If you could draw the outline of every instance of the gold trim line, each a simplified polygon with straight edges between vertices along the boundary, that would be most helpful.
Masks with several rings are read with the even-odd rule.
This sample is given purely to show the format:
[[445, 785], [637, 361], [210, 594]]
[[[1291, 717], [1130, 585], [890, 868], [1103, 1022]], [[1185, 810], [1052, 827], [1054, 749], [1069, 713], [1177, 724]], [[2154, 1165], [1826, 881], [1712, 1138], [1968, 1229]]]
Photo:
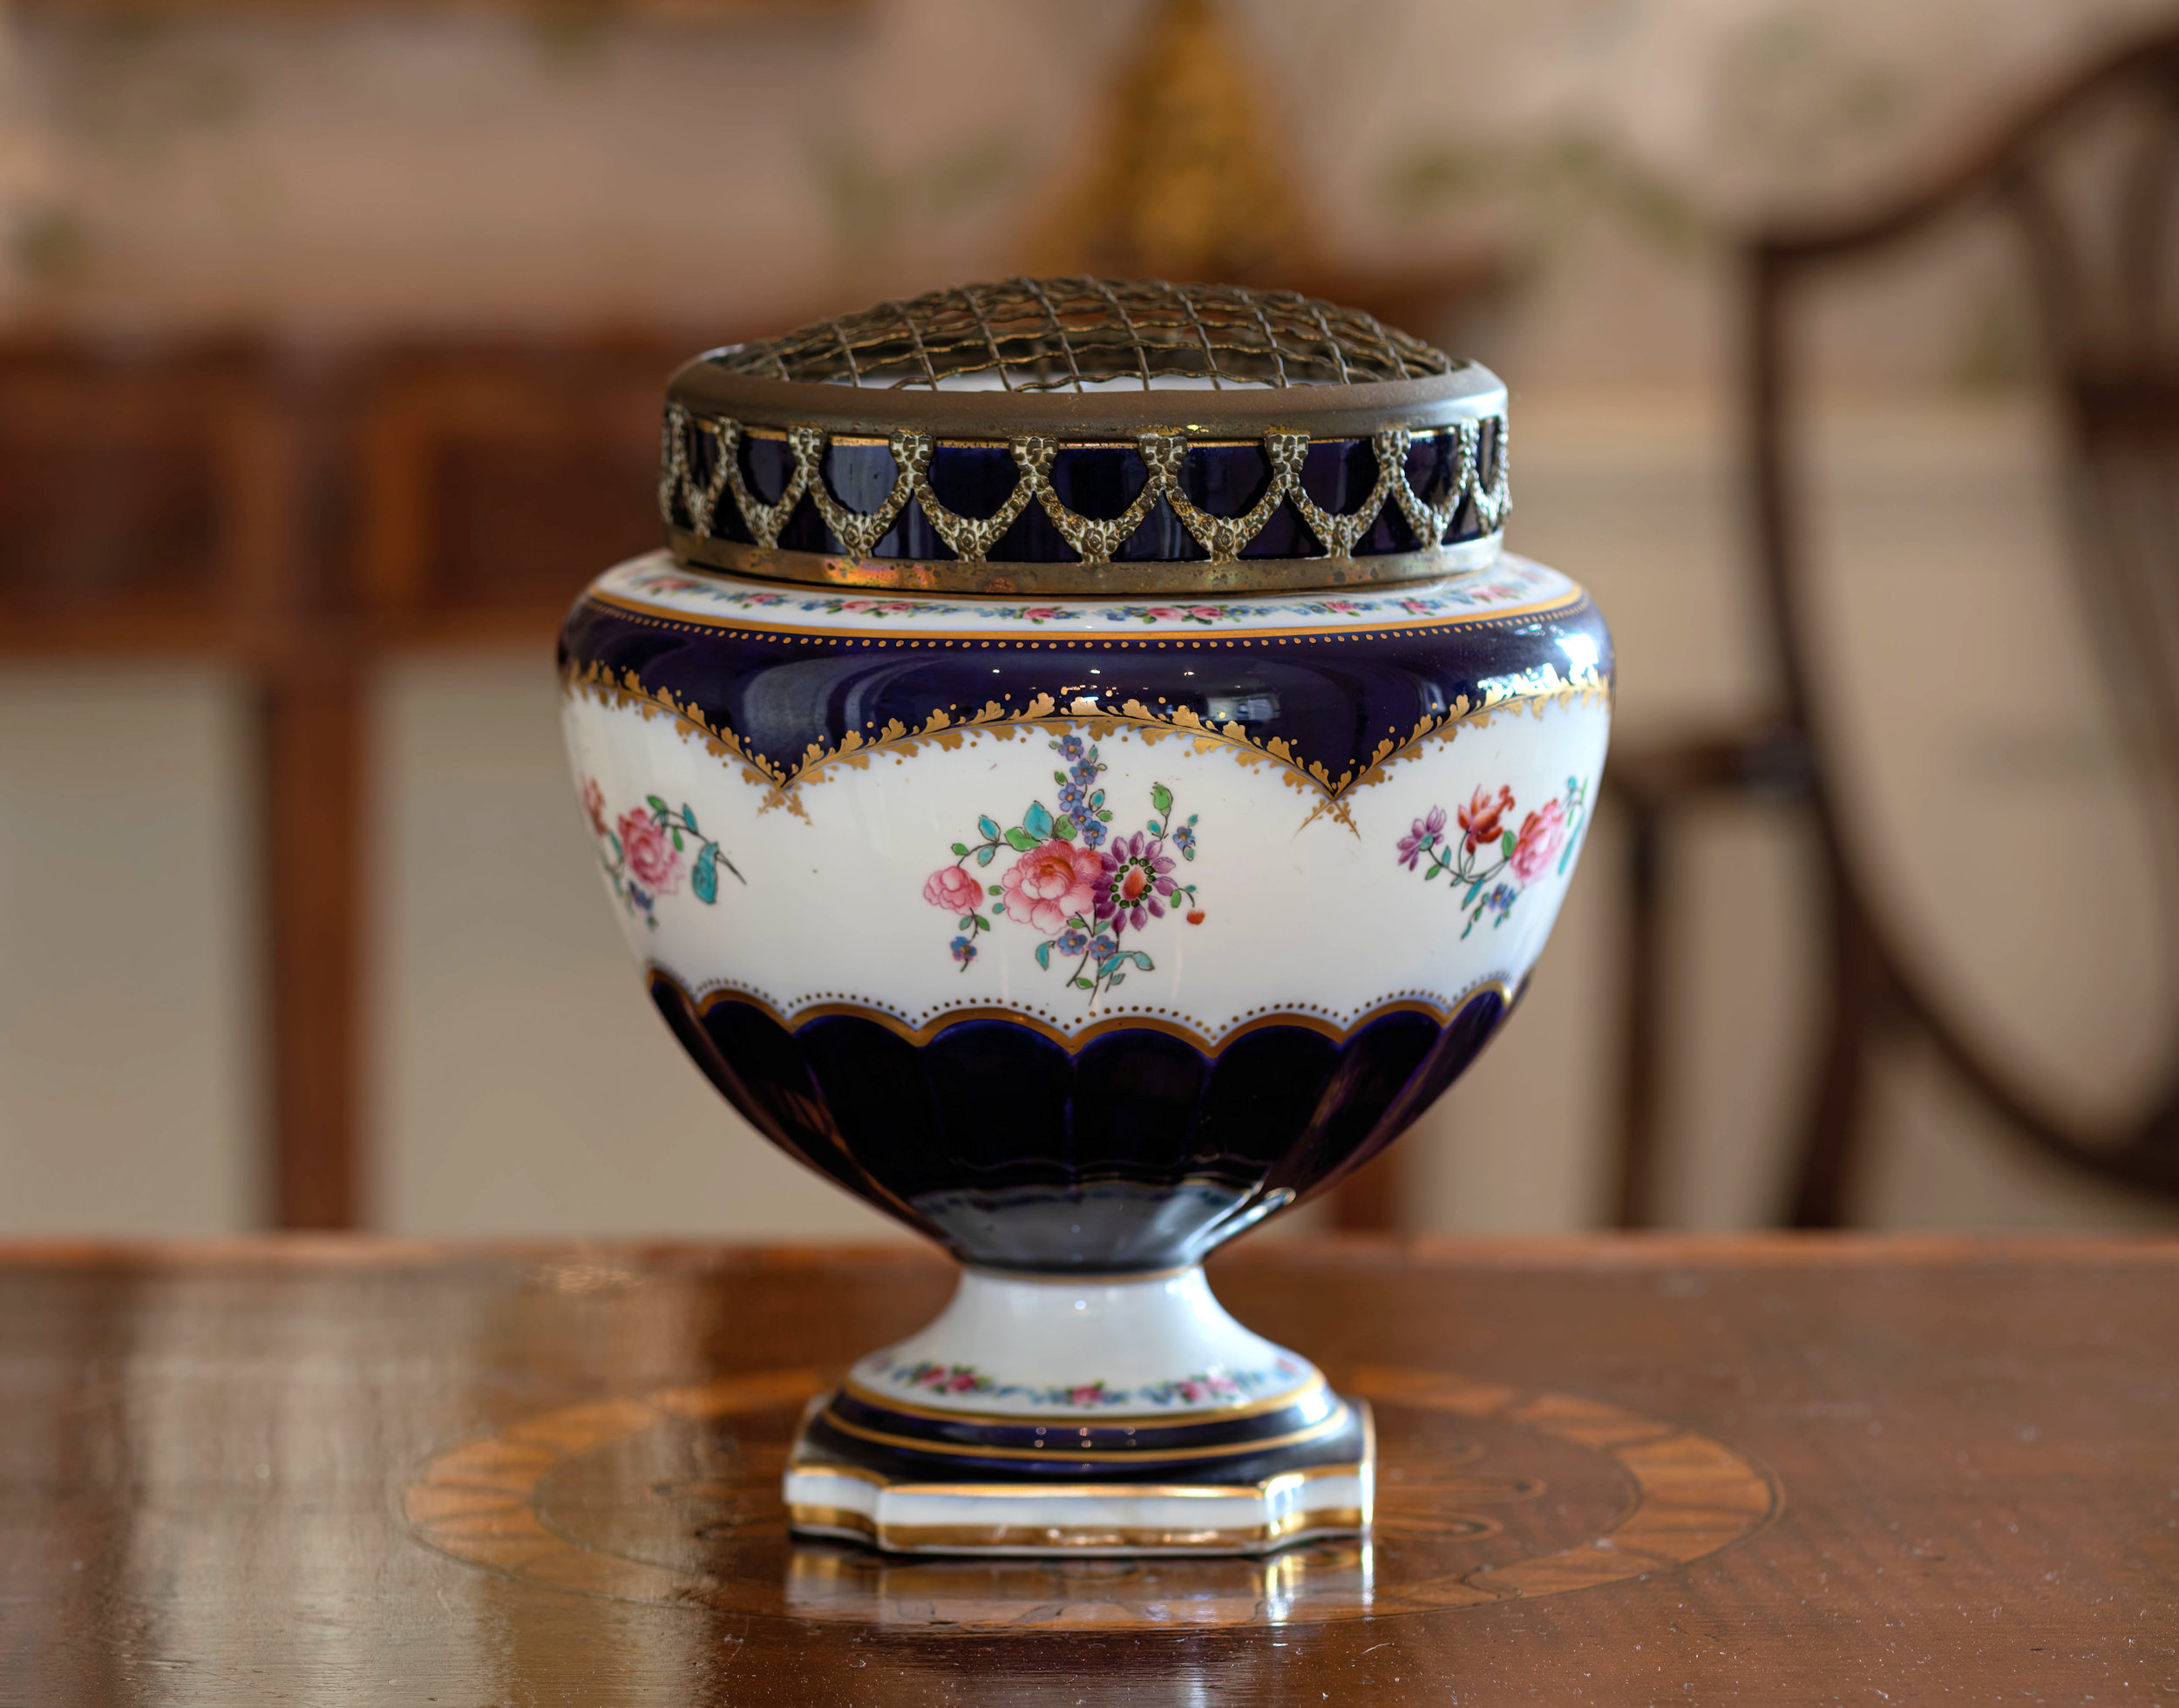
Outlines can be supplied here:
[[1119, 1464], [1240, 1457], [1307, 1443], [1337, 1434], [1352, 1420], [1349, 1408], [1343, 1400], [1334, 1412], [1316, 1423], [1283, 1434], [1241, 1442], [1204, 1447], [1132, 1450], [1083, 1449], [1064, 1450], [1057, 1444], [1043, 1449], [961, 1446], [875, 1430], [845, 1421], [828, 1406], [821, 1415], [827, 1426], [846, 1434], [877, 1444], [939, 1458], [1001, 1459], [1049, 1462]]

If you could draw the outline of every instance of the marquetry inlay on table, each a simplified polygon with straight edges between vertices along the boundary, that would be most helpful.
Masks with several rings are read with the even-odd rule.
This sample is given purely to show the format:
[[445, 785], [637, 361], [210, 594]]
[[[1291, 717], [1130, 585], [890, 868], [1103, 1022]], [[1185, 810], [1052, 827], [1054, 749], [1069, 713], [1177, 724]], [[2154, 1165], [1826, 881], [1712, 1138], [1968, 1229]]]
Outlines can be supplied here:
[[426, 1246], [366, 1242], [0, 1249], [0, 1701], [74, 1704], [285, 1701], [452, 1704], [1213, 1700], [1688, 1699], [2038, 1696], [2149, 1702], [2179, 1689], [2179, 1242], [1972, 1243], [1777, 1238], [1489, 1244], [1259, 1242], [1216, 1269], [1219, 1291], [1252, 1325], [1310, 1353], [1376, 1411], [1382, 1457], [1379, 1516], [1368, 1542], [1301, 1546], [1262, 1560], [908, 1560], [788, 1538], [777, 1493], [783, 1448], [799, 1406], [859, 1352], [929, 1315], [948, 1284], [945, 1267], [913, 1250]]

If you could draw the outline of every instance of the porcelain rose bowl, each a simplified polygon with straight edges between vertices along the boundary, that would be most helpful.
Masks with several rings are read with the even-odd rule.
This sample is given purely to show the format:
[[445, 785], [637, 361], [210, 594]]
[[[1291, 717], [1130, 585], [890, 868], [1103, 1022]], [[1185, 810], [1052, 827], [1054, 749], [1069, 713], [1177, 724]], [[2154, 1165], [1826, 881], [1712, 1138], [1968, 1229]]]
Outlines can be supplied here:
[[1085, 280], [1017, 281], [943, 293], [700, 356], [670, 381], [658, 493], [666, 548], [607, 571], [574, 606], [560, 641], [567, 748], [606, 886], [663, 1019], [723, 1096], [770, 1142], [954, 1254], [964, 1271], [952, 1305], [919, 1333], [865, 1357], [804, 1416], [784, 1480], [794, 1528], [906, 1551], [1250, 1553], [1369, 1525], [1375, 1466], [1368, 1409], [1220, 1308], [1198, 1265], [1220, 1244], [1323, 1190], [1394, 1141], [1471, 1061], [1513, 1005], [1561, 906], [1596, 798], [1612, 695], [1610, 635], [1581, 587], [1501, 548], [1508, 504], [1507, 392], [1495, 376], [1354, 311], [1286, 294]]

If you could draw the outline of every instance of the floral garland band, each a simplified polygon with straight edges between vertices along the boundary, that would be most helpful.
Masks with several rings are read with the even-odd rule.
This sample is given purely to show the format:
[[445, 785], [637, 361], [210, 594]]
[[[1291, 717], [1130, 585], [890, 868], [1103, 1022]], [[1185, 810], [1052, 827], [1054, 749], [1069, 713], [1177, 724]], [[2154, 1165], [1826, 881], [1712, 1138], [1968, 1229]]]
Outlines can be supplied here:
[[1024, 1400], [1033, 1405], [1100, 1410], [1132, 1404], [1160, 1408], [1243, 1399], [1278, 1382], [1290, 1381], [1302, 1373], [1301, 1366], [1280, 1358], [1269, 1369], [1240, 1371], [1214, 1370], [1130, 1388], [1113, 1388], [1102, 1379], [1072, 1384], [1037, 1385], [1001, 1381], [971, 1364], [945, 1364], [927, 1359], [885, 1366], [878, 1372], [897, 1385], [932, 1393]]
[[656, 899], [676, 891], [689, 840], [699, 848], [690, 872], [690, 888], [699, 901], [709, 906], [716, 903], [720, 866], [746, 885], [746, 879], [716, 841], [703, 835], [692, 809], [685, 803], [675, 811], [659, 795], [648, 796], [644, 806], [623, 813], [609, 823], [604, 791], [595, 779], [585, 777], [580, 792], [581, 803], [599, 846], [600, 859], [616, 898], [628, 913], [656, 929]]
[[1461, 935], [1464, 940], [1488, 913], [1495, 929], [1504, 925], [1519, 895], [1555, 865], [1560, 876], [1569, 868], [1586, 821], [1588, 785], [1570, 776], [1563, 797], [1552, 797], [1525, 816], [1517, 831], [1504, 823], [1517, 808], [1511, 789], [1502, 784], [1495, 793], [1478, 786], [1469, 803], [1454, 812], [1458, 833], [1446, 837], [1447, 810], [1435, 804], [1396, 842], [1395, 861], [1413, 871], [1424, 861], [1424, 883], [1445, 874], [1467, 919]]
[[912, 599], [875, 593], [750, 586], [692, 572], [674, 562], [629, 571], [622, 585], [655, 598], [690, 597], [710, 606], [746, 613], [854, 617], [912, 631], [919, 620], [1026, 622], [1033, 628], [1078, 623], [1090, 634], [1104, 626], [1155, 629], [1161, 625], [1246, 633], [1252, 623], [1285, 619], [1379, 620], [1392, 625], [1518, 607], [1536, 592], [1528, 573], [1501, 567], [1494, 577], [1483, 571], [1397, 593], [1364, 593], [1255, 601], [1222, 599], [1217, 602], [1098, 600], [1092, 614], [1077, 598], [1015, 604], [948, 601], [921, 593]]
[[[1044, 938], [1035, 952], [1040, 967], [1049, 973], [1054, 953], [1076, 964], [1065, 976], [1069, 987], [1089, 992], [1088, 1003], [1124, 981], [1127, 970], [1155, 971], [1151, 954], [1123, 941], [1130, 930], [1138, 934], [1171, 909], [1196, 925], [1206, 916], [1197, 902], [1196, 886], [1176, 878], [1174, 855], [1192, 863], [1197, 852], [1197, 815], [1176, 824], [1173, 792], [1161, 781], [1150, 790], [1153, 816], [1141, 831], [1113, 833], [1114, 814], [1096, 779], [1105, 769], [1096, 746], [1069, 732], [1049, 744], [1065, 767], [1053, 772], [1061, 809], [1056, 816], [1040, 800], [1032, 802], [1017, 824], [1004, 829], [988, 815], [978, 818], [978, 842], [952, 844], [954, 862], [933, 872], [922, 889], [926, 901], [958, 914], [961, 932], [949, 950], [964, 973], [978, 954], [977, 937], [993, 927], [981, 911], [988, 893], [991, 912], [1028, 925]], [[1017, 855], [998, 883], [981, 885], [967, 864], [987, 869], [1003, 849]]]
[[1609, 703], [1611, 682], [1592, 663], [1565, 674], [1548, 662], [1530, 672], [1488, 680], [1478, 700], [1458, 695], [1442, 714], [1423, 715], [1404, 738], [1385, 737], [1364, 763], [1333, 775], [1321, 761], [1306, 761], [1284, 737], [1254, 738], [1241, 722], [1212, 722], [1185, 706], [1161, 712], [1131, 698], [1116, 710], [1088, 695], [1077, 695], [1063, 708], [1050, 693], [1039, 692], [1019, 711], [994, 700], [966, 717], [936, 708], [918, 729], [893, 718], [873, 736], [850, 729], [832, 749], [811, 742], [798, 760], [783, 766], [750, 747], [737, 733], [671, 689], [649, 689], [634, 668], [621, 670], [596, 662], [567, 667], [563, 689], [614, 708], [633, 708], [642, 716], [669, 715], [716, 757], [739, 767], [745, 779], [764, 791], [759, 812], [781, 807], [808, 822], [798, 792], [839, 765], [864, 770], [878, 753], [906, 754], [933, 744], [952, 751], [981, 735], [1008, 741], [1026, 728], [1042, 729], [1056, 737], [1078, 729], [1097, 742], [1124, 729], [1151, 745], [1169, 735], [1187, 740], [1198, 753], [1225, 748], [1243, 765], [1273, 764], [1289, 787], [1317, 798], [1299, 829], [1328, 815], [1359, 837], [1345, 797], [1385, 781], [1395, 765], [1418, 757], [1428, 741], [1450, 739], [1464, 728], [1486, 728], [1499, 716], [1527, 712], [1538, 716], [1554, 705]]

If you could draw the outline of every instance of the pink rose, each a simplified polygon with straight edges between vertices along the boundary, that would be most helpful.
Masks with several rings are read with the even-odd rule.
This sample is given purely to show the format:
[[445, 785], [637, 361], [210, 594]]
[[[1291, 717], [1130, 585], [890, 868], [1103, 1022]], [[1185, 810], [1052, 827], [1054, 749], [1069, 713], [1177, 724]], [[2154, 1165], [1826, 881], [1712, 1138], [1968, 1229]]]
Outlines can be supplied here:
[[1028, 620], [1039, 622], [1060, 618], [1063, 614], [1059, 608], [1046, 607], [1024, 607], [1022, 615]]
[[601, 788], [594, 779], [586, 779], [581, 794], [582, 804], [596, 835], [601, 837], [607, 834], [608, 829], [605, 815], [605, 797]]
[[666, 831], [639, 809], [623, 815], [617, 823], [617, 830], [629, 875], [655, 895], [672, 894], [677, 886], [680, 856], [673, 848]]
[[1206, 621], [1216, 620], [1222, 613], [1218, 607], [1189, 607], [1187, 615]]
[[1096, 1384], [1076, 1386], [1069, 1391], [1069, 1397], [1070, 1403], [1080, 1406], [1089, 1406], [1097, 1404], [1102, 1399], [1102, 1382]]
[[1001, 881], [1008, 916], [1047, 935], [1057, 935], [1071, 916], [1087, 916], [1095, 901], [1095, 882], [1103, 867], [1097, 853], [1056, 837], [1025, 853], [1006, 871]]
[[1180, 619], [1181, 612], [1174, 607], [1148, 607], [1146, 614], [1152, 618], [1165, 620], [1175, 620]]
[[971, 911], [978, 903], [981, 890], [976, 880], [959, 864], [941, 867], [929, 876], [923, 889], [923, 895], [927, 902], [959, 915]]
[[1536, 881], [1563, 847], [1565, 840], [1565, 815], [1560, 803], [1554, 798], [1524, 817], [1510, 863], [1515, 875], [1524, 885]]

